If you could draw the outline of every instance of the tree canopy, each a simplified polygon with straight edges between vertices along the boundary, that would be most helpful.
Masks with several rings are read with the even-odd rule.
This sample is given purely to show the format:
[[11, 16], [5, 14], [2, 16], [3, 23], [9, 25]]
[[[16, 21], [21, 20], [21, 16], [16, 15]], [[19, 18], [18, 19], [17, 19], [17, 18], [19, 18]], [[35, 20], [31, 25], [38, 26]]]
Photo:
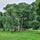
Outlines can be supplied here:
[[14, 31], [15, 31], [19, 30], [17, 31], [24, 30], [31, 28], [36, 29], [40, 28], [40, 3], [37, 4], [36, 2], [38, 1], [34, 2], [31, 4], [24, 3], [14, 4], [7, 4], [6, 7], [4, 7], [5, 12], [3, 13], [4, 12], [0, 12], [0, 28], [4, 28], [2, 29], [5, 30], [11, 31], [9, 30]]

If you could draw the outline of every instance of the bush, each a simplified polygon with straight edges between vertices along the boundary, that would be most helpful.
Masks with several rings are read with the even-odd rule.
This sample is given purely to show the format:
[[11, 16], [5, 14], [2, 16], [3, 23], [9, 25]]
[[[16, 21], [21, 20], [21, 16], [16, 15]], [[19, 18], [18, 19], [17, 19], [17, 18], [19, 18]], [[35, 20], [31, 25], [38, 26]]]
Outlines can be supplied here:
[[33, 29], [37, 29], [36, 30], [38, 29], [40, 25], [39, 22], [33, 22], [32, 25], [33, 25]]

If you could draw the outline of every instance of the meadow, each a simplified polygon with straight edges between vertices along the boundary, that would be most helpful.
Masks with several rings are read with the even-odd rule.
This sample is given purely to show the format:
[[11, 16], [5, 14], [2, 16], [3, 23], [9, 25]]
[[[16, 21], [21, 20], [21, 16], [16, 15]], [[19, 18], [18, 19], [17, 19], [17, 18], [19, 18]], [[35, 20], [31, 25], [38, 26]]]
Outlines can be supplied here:
[[8, 32], [2, 32], [1, 30], [0, 35], [0, 40], [40, 40], [40, 31], [36, 30], [37, 31], [32, 31], [20, 32], [12, 32], [14, 33]]

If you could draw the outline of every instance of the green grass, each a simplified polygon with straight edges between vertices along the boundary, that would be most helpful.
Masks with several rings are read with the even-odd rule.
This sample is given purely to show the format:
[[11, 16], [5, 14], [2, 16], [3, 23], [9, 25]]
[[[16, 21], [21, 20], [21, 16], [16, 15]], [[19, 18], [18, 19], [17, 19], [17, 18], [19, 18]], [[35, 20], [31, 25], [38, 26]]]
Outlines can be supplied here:
[[40, 31], [29, 31], [25, 32], [12, 32], [14, 33], [8, 32], [0, 32], [0, 40], [40, 40], [40, 32], [39, 34]]

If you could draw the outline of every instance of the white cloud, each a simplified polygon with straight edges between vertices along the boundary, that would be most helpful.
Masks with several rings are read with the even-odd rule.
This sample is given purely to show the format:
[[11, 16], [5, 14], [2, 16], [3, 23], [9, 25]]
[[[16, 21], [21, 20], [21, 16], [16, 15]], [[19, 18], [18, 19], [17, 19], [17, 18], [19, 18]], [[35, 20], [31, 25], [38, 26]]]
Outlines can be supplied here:
[[3, 7], [7, 5], [8, 4], [16, 3], [25, 2], [30, 4], [31, 3], [35, 1], [36, 0], [0, 0], [0, 11], [3, 11]]

